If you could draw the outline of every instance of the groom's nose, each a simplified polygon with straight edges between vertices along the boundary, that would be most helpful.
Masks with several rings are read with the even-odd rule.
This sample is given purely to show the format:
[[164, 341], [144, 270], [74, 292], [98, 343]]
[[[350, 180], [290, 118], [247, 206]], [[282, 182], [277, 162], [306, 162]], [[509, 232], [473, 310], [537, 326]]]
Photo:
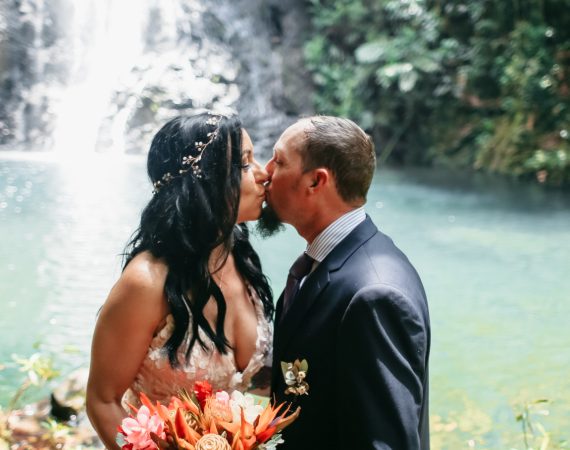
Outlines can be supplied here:
[[267, 181], [270, 181], [273, 174], [274, 168], [274, 158], [272, 158], [266, 163], [265, 168], [265, 169], [268, 174], [269, 180]]

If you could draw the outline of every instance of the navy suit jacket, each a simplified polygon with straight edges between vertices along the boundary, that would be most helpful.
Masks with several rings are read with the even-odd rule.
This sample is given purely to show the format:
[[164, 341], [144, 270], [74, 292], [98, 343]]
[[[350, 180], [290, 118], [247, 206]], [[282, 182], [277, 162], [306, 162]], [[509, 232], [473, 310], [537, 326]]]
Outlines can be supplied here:
[[[287, 314], [281, 318], [283, 294], [277, 302], [272, 377], [272, 394], [278, 402], [287, 401], [301, 407], [300, 418], [282, 432], [285, 443], [278, 447], [282, 450], [378, 450], [382, 449], [429, 450], [428, 405], [428, 361], [430, 346], [430, 327], [426, 296], [419, 276], [404, 254], [366, 217], [318, 266], [305, 280]], [[285, 394], [286, 385], [281, 371], [281, 362], [292, 362], [296, 359], [306, 359], [309, 366], [306, 379], [310, 394], [297, 397]]]

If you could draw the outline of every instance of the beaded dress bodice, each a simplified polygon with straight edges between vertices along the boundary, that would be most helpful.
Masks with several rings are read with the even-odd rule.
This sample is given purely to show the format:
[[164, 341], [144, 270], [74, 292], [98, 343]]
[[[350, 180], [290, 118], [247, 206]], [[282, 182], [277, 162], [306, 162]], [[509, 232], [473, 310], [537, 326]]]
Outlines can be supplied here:
[[165, 325], [154, 337], [132, 385], [124, 394], [122, 401], [124, 408], [129, 404], [136, 406], [140, 405], [139, 393], [143, 392], [152, 400], [167, 404], [170, 400], [171, 396], [179, 394], [182, 389], [191, 390], [195, 381], [208, 381], [212, 386], [214, 390], [225, 390], [229, 392], [235, 390], [244, 391], [249, 387], [252, 377], [265, 365], [271, 365], [272, 323], [265, 318], [263, 305], [257, 294], [250, 288], [250, 296], [255, 306], [257, 318], [257, 334], [255, 350], [248, 364], [243, 371], [237, 369], [234, 352], [230, 349], [222, 355], [201, 328], [199, 330], [200, 336], [207, 348], [205, 350], [197, 341], [193, 346], [188, 360], [184, 357], [191, 338], [191, 330], [188, 330], [182, 344], [178, 350], [177, 355], [180, 365], [175, 369], [171, 367], [164, 345], [173, 333], [174, 327], [174, 319], [172, 315], [167, 315]]

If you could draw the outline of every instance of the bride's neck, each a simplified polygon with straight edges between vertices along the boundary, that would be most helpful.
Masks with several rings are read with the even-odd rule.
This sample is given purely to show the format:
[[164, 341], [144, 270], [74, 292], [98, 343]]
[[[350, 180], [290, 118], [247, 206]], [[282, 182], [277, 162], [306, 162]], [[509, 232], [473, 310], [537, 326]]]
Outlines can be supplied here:
[[210, 255], [209, 260], [209, 264], [208, 262], [210, 273], [213, 274], [219, 272], [225, 266], [229, 263], [231, 263], [232, 257], [231, 252], [228, 254], [226, 254], [223, 244], [213, 249]]

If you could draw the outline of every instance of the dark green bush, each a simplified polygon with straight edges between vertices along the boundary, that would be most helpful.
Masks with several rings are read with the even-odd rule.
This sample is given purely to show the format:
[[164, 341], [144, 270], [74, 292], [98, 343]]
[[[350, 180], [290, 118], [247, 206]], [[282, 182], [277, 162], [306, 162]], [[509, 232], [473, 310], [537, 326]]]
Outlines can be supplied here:
[[443, 164], [455, 167], [468, 167], [522, 177], [537, 177], [539, 181], [560, 185], [570, 183], [569, 112], [570, 21], [568, 0], [518, 1], [495, 2], [487, 1], [357, 0], [309, 0], [313, 32], [305, 47], [306, 62], [313, 74], [316, 90], [315, 106], [319, 112], [347, 116], [357, 121], [373, 135], [378, 145], [381, 159], [399, 163]]

